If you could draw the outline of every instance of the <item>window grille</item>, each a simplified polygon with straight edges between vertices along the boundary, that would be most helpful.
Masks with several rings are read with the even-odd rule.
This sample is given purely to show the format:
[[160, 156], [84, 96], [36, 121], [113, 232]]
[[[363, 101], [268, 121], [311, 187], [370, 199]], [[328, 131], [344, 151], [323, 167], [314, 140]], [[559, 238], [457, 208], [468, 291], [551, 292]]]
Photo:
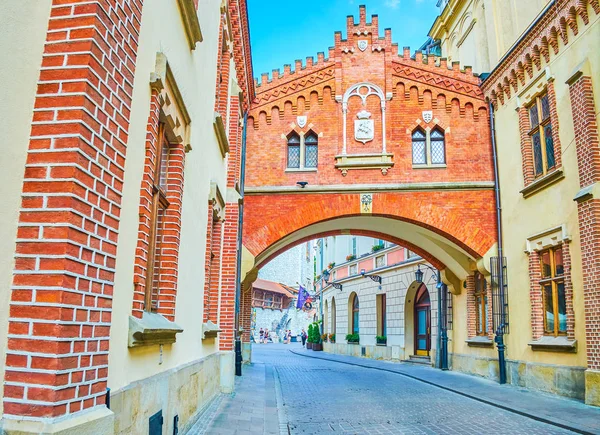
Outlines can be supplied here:
[[442, 131], [436, 129], [431, 132], [430, 139], [431, 137], [431, 164], [441, 164], [445, 163], [445, 146], [444, 135]]
[[[509, 333], [508, 291], [507, 276], [506, 257], [502, 258], [502, 268], [498, 257], [493, 257], [490, 259], [491, 271], [492, 297], [492, 310], [494, 331], [496, 332], [501, 325], [505, 334]], [[503, 273], [503, 292], [500, 291], [499, 282], [500, 273]]]
[[447, 306], [446, 316], [447, 322], [446, 327], [448, 330], [452, 330], [453, 324], [453, 295], [451, 291], [446, 288], [448, 287], [444, 285], [446, 292], [446, 308]]
[[316, 168], [318, 163], [318, 140], [316, 134], [309, 134], [305, 139], [305, 167], [310, 168]]
[[375, 266], [377, 268], [384, 267], [385, 265], [385, 256], [383, 255], [381, 256], [376, 257], [375, 262], [376, 263]]
[[287, 168], [300, 168], [300, 139], [298, 135], [294, 134], [288, 138], [288, 161]]
[[412, 144], [413, 164], [427, 164], [426, 155], [426, 138], [425, 134], [422, 130], [418, 129], [413, 132], [412, 137]]

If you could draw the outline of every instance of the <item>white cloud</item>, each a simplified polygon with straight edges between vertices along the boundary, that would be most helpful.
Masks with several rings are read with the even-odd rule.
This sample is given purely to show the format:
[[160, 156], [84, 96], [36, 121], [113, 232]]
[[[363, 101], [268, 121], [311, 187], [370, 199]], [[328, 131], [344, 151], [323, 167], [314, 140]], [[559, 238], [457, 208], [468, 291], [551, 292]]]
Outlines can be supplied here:
[[400, 3], [400, 0], [385, 0], [385, 5], [390, 8], [393, 9], [397, 9]]

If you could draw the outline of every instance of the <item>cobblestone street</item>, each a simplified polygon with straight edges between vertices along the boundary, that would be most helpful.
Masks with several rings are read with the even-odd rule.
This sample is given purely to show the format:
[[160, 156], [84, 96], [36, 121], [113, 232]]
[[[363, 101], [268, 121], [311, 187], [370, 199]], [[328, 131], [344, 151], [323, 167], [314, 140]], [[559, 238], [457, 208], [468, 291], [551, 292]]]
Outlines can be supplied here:
[[[238, 380], [236, 394], [226, 398], [214, 413], [211, 422], [206, 426], [207, 415], [203, 419], [205, 429], [192, 432], [221, 435], [246, 434], [325, 434], [329, 433], [364, 434], [562, 434], [574, 432], [469, 398], [424, 382], [394, 373], [308, 357], [295, 354], [289, 351], [302, 352], [302, 348], [297, 344], [286, 345], [270, 344], [253, 346], [253, 365], [244, 367], [244, 376]], [[558, 399], [565, 415], [580, 411], [583, 420], [589, 419], [587, 428], [593, 427], [596, 411], [600, 419], [600, 411], [570, 400]], [[530, 392], [532, 401], [556, 400]], [[579, 429], [579, 433], [600, 433], [600, 431]], [[508, 396], [516, 389], [505, 386]], [[395, 367], [411, 367], [404, 364], [389, 364]], [[319, 356], [338, 358], [320, 352]], [[440, 373], [424, 367], [431, 373]], [[563, 425], [570, 426], [566, 420]]]

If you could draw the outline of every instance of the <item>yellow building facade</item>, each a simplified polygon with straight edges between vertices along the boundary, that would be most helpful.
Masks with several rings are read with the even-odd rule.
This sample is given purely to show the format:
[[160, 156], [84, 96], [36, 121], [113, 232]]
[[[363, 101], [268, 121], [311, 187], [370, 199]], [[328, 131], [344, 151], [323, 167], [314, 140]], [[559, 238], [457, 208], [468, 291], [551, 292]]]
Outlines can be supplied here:
[[[586, 400], [587, 404], [600, 405], [599, 308], [596, 278], [600, 257], [598, 250], [597, 169], [599, 160], [597, 117], [600, 94], [600, 8], [597, 1], [553, 1], [529, 0], [524, 2], [483, 0], [475, 1], [450, 0], [432, 26], [430, 37], [441, 42], [442, 56], [472, 67], [483, 79], [482, 88], [493, 107], [501, 196], [504, 255], [507, 260], [510, 330], [506, 336], [508, 381], [514, 384]], [[486, 349], [473, 348], [461, 331], [457, 313], [451, 350], [453, 369], [496, 378], [497, 354], [491, 345]], [[466, 308], [461, 298], [455, 298], [455, 313], [465, 312]]]

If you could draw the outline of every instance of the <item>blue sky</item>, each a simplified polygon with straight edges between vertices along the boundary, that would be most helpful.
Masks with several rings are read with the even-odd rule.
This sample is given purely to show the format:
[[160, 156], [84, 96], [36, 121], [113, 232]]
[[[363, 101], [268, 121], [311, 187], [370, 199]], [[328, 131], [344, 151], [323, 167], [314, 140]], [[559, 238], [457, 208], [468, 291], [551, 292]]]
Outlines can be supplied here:
[[283, 64], [292, 64], [292, 70], [295, 59], [302, 59], [304, 64], [306, 56], [317, 57], [317, 52], [324, 52], [327, 58], [328, 48], [334, 44], [334, 31], [342, 31], [342, 37], [346, 39], [346, 15], [353, 15], [358, 23], [359, 4], [366, 4], [368, 23], [372, 14], [378, 14], [381, 37], [385, 28], [392, 28], [392, 41], [399, 44], [400, 52], [403, 46], [410, 46], [413, 52], [426, 40], [428, 32], [438, 13], [435, 0], [312, 0], [268, 2], [261, 0], [248, 0], [249, 15], [254, 74], [260, 80], [260, 74], [278, 68], [283, 72]]

